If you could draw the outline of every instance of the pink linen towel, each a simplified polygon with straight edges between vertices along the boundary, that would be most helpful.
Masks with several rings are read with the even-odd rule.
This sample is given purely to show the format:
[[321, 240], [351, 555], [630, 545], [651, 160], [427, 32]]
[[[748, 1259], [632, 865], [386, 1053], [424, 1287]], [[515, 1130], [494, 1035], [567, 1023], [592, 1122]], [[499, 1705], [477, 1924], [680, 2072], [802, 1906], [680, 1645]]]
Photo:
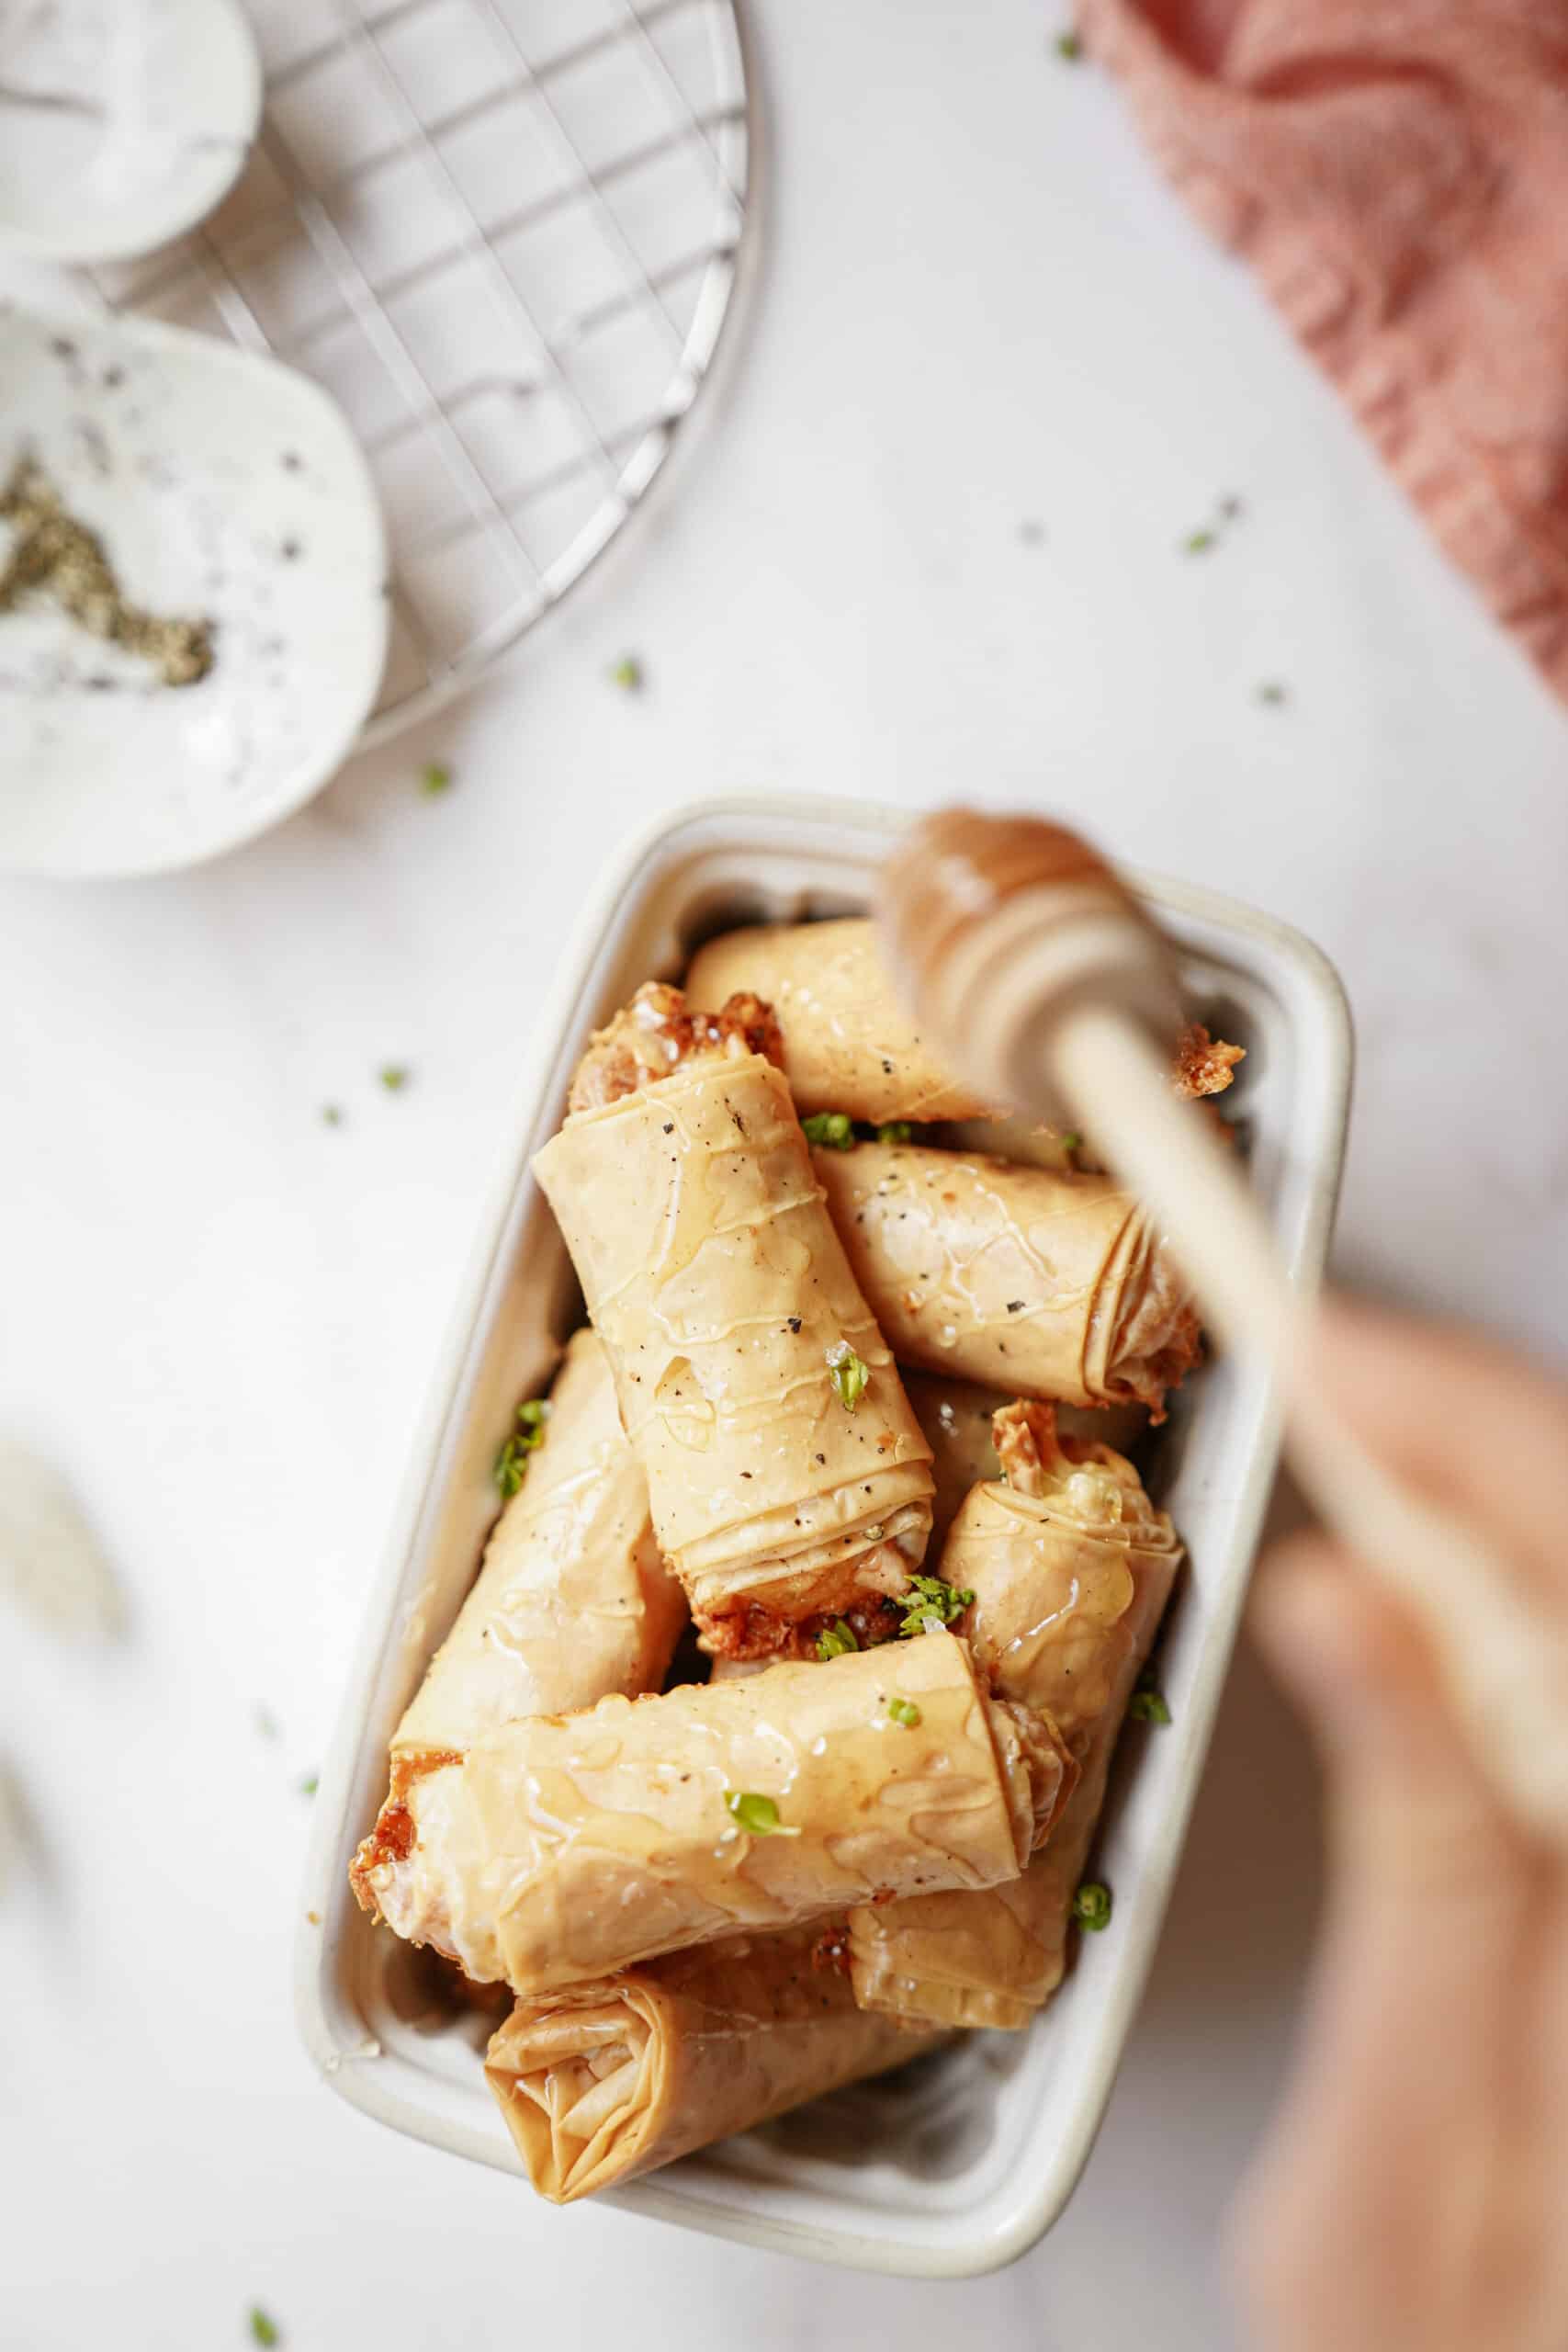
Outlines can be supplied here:
[[1559, 695], [1568, 699], [1568, 0], [1079, 0], [1086, 47], [1122, 79], [1156, 160], [1211, 232], [1247, 259], [1302, 343], [1331, 377], [1449, 554], [1465, 569]]

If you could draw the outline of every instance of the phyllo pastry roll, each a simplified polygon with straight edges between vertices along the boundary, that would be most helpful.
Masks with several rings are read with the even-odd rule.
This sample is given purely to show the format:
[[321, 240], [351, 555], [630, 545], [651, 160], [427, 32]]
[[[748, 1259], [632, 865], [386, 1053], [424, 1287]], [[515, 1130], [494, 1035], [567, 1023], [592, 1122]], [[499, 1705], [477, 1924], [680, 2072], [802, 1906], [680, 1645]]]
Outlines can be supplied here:
[[1167, 1602], [1182, 1554], [1168, 1516], [1152, 1506], [1133, 1466], [1107, 1447], [1067, 1439], [1058, 1443], [1050, 1407], [1020, 1403], [996, 1415], [996, 1442], [1008, 1479], [977, 1486], [956, 1518], [942, 1558], [943, 1577], [976, 1596], [966, 1616], [975, 1657], [998, 1692], [1027, 1706], [1048, 1709], [1080, 1767], [1079, 1781], [1052, 1838], [1019, 1880], [976, 1896], [930, 1895], [851, 1913], [851, 1955], [855, 1996], [862, 2005], [931, 2024], [1023, 2026], [1061, 1978], [1071, 1906], [1092, 1837], [1120, 1725]]
[[960, 1374], [1010, 1393], [1085, 1406], [1140, 1401], [1160, 1418], [1165, 1395], [1199, 1358], [1199, 1330], [1185, 1286], [1137, 1203], [1108, 1176], [1061, 1171], [914, 1145], [866, 1142], [847, 1150], [818, 1148], [811, 1155], [859, 1285], [898, 1362]]
[[[1000, 1479], [1002, 1473], [992, 1433], [995, 1415], [1010, 1401], [1005, 1394], [964, 1378], [900, 1368], [908, 1398], [931, 1447], [934, 1485], [931, 1545], [941, 1547], [959, 1510], [976, 1485]], [[1080, 1437], [1124, 1451], [1137, 1441], [1146, 1427], [1146, 1412], [1135, 1404], [1080, 1408], [1061, 1405], [1055, 1408], [1055, 1425], [1062, 1437]]]
[[815, 1924], [773, 1935], [742, 1935], [646, 1962], [636, 1969], [517, 2003], [489, 2045], [485, 2073], [535, 2189], [554, 2202], [567, 2203], [642, 2174], [843, 2086], [903, 2064], [935, 2043], [857, 2007], [843, 1965], [844, 1930]]
[[829, 1216], [787, 1086], [769, 1053], [777, 1048], [765, 1009], [740, 999], [716, 1016], [691, 1015], [678, 991], [650, 984], [592, 1045], [576, 1079], [567, 1123], [535, 1160], [613, 1365], [625, 1430], [647, 1473], [656, 1539], [685, 1589], [708, 1648], [746, 1655], [809, 1645], [810, 1622], [902, 1590], [923, 1554], [931, 1521], [930, 1450]]
[[521, 1995], [546, 1992], [740, 1930], [784, 1928], [924, 1888], [985, 1887], [1016, 1875], [1059, 1815], [1077, 1772], [1047, 1719], [983, 1693], [965, 1646], [942, 1630], [818, 1664], [781, 1662], [763, 1674], [637, 1700], [607, 1699], [581, 1714], [515, 1723], [473, 1746], [452, 1778], [468, 1867], [462, 1916], [448, 1924], [469, 1975], [503, 1978]]
[[783, 1032], [784, 1069], [801, 1115], [837, 1111], [873, 1124], [954, 1120], [984, 1114], [988, 1108], [959, 1075], [944, 1068], [902, 1004], [884, 967], [870, 919], [850, 918], [797, 925], [758, 926], [725, 934], [700, 948], [687, 973], [686, 990], [695, 1002], [719, 1002], [735, 991], [750, 991], [772, 1003]]
[[553, 1385], [542, 1438], [490, 1537], [477, 1581], [393, 1736], [391, 1785], [375, 1829], [359, 1849], [351, 1875], [359, 1900], [412, 1941], [434, 1941], [463, 1962], [451, 1923], [464, 1912], [464, 1880], [472, 1861], [472, 1833], [456, 1771], [462, 1751], [487, 1732], [524, 1716], [581, 1709], [613, 1692], [632, 1696], [660, 1686], [687, 1615], [683, 1593], [659, 1556], [649, 1523], [646, 1479], [623, 1433], [607, 1360], [596, 1336], [586, 1330], [573, 1336]]
[[[997, 1114], [960, 1074], [945, 1067], [898, 996], [886, 967], [871, 919], [842, 918], [805, 924], [762, 925], [738, 930], [710, 941], [699, 950], [687, 973], [685, 989], [693, 1002], [717, 1003], [737, 992], [749, 992], [770, 1002], [781, 1027], [784, 1071], [801, 1115], [837, 1112], [868, 1124], [957, 1122]], [[1212, 1041], [1206, 1029], [1195, 1025], [1182, 1034], [1176, 1046], [1172, 1076], [1179, 1092], [1190, 1096], [1213, 1094], [1228, 1088], [1241, 1049]]]
[[527, 1476], [503, 1510], [486, 1547], [479, 1577], [393, 1736], [392, 1752], [465, 1747], [487, 1729], [526, 1715], [571, 1712], [615, 1690], [630, 1697], [661, 1685], [687, 1615], [683, 1592], [665, 1566], [653, 1538], [645, 1476], [623, 1432], [609, 1363], [596, 1333], [585, 1329], [572, 1335], [550, 1392], [543, 1442], [527, 1458]]

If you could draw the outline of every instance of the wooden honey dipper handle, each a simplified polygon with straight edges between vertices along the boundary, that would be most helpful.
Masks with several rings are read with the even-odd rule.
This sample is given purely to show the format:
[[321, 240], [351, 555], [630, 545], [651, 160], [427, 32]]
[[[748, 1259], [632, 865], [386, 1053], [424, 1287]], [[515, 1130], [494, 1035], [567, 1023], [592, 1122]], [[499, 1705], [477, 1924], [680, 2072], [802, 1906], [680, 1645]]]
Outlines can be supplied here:
[[1568, 1843], [1568, 1652], [1522, 1598], [1515, 1574], [1483, 1542], [1394, 1479], [1369, 1453], [1320, 1385], [1301, 1375], [1312, 1308], [1287, 1281], [1264, 1219], [1234, 1159], [1171, 1087], [1171, 1052], [1182, 1023], [1174, 955], [1124, 884], [1081, 837], [1044, 820], [950, 808], [921, 822], [886, 868], [878, 915], [893, 977], [941, 1052], [997, 1102], [1055, 1125], [1083, 1126], [1171, 1240], [1209, 1325], [1227, 1350], [1265, 1364], [1283, 1408], [1292, 1464], [1325, 1522], [1369, 1564], [1422, 1622], [1477, 1756], [1509, 1810], [1538, 1834]]

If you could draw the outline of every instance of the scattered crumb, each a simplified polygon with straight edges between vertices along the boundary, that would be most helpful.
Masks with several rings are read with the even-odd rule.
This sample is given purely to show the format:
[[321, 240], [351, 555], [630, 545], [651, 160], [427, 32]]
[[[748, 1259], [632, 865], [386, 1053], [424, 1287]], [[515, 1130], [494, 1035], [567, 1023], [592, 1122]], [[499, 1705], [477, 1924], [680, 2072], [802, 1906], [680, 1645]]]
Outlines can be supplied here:
[[323, 1124], [335, 1127], [341, 1125], [344, 1121], [344, 1113], [341, 1106], [333, 1102], [322, 1106], [321, 1115]]
[[1026, 519], [1020, 525], [1018, 535], [1020, 540], [1024, 546], [1038, 547], [1045, 544], [1046, 535], [1044, 525], [1036, 519]]
[[1227, 530], [1244, 515], [1246, 509], [1244, 499], [1238, 493], [1224, 493], [1215, 500], [1213, 520], [1190, 533], [1179, 542], [1179, 551], [1188, 556], [1204, 555], [1219, 546]]
[[47, 1463], [16, 1442], [0, 1440], [0, 1589], [55, 1633], [85, 1639], [111, 1637], [122, 1628], [123, 1602], [108, 1562], [67, 1486]]
[[1289, 700], [1289, 691], [1282, 682], [1268, 681], [1259, 684], [1256, 690], [1256, 699], [1259, 704], [1274, 707], [1284, 705]]
[[306, 1914], [307, 1923], [314, 1927], [319, 1927], [321, 1923], [320, 1914], [313, 1909], [309, 1909]]

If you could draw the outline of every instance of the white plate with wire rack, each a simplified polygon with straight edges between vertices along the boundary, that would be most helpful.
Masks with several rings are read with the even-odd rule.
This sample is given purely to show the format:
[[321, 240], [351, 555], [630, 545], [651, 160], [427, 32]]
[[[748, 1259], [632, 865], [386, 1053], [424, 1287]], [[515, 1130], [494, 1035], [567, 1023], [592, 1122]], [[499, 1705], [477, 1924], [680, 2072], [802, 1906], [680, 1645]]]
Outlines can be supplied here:
[[469, 684], [566, 593], [615, 536], [655, 478], [711, 362], [733, 291], [745, 220], [750, 149], [744, 58], [729, 0], [249, 0], [267, 80], [264, 119], [246, 171], [203, 227], [142, 260], [52, 276], [51, 297], [143, 314], [275, 354], [333, 393], [364, 448], [383, 505], [391, 553], [391, 642], [380, 695], [362, 741], [381, 741]]

